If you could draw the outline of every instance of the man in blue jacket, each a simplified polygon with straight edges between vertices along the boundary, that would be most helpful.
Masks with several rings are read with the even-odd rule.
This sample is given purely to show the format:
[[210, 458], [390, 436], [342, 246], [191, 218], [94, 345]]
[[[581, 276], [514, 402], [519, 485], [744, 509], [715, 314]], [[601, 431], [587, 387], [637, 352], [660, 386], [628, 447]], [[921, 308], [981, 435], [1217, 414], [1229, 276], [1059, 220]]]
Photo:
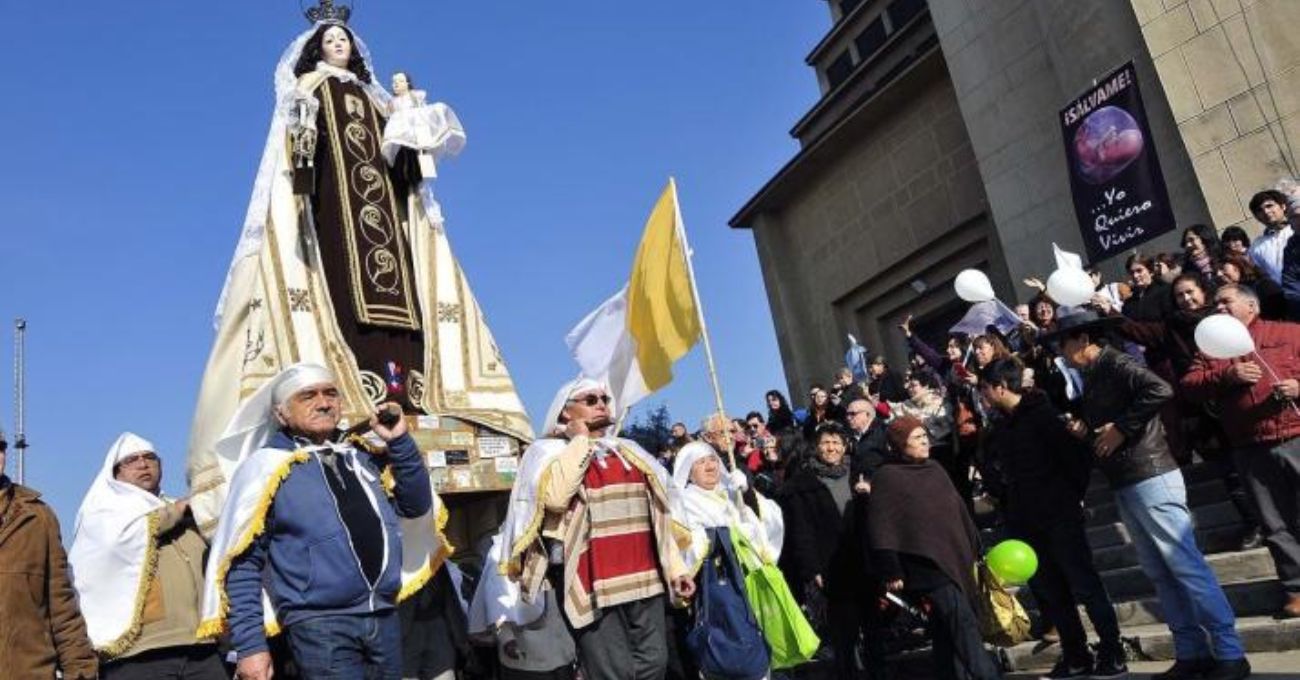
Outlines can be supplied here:
[[[400, 626], [395, 605], [402, 583], [403, 543], [398, 519], [428, 515], [434, 499], [422, 456], [401, 419], [389, 428], [372, 418], [372, 431], [386, 443], [386, 451], [374, 455], [340, 438], [341, 397], [333, 376], [323, 367], [301, 363], [279, 374], [244, 406], [226, 433], [262, 441], [236, 468], [209, 559], [204, 628], [212, 617], [221, 625], [221, 599], [228, 603], [228, 629], [238, 658], [238, 677], [261, 680], [271, 677], [272, 664], [265, 633], [282, 627], [303, 678], [401, 678]], [[274, 612], [264, 611], [263, 588]], [[392, 484], [380, 482], [385, 469], [391, 473]]]

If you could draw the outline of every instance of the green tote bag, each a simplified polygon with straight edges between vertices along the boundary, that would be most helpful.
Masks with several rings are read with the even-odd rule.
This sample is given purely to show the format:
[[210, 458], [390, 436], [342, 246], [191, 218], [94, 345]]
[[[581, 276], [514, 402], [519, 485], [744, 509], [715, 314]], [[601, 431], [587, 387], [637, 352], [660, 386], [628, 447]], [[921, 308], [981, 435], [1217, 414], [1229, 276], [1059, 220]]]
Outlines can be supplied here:
[[773, 669], [790, 668], [810, 661], [820, 646], [820, 640], [806, 619], [790, 591], [783, 575], [778, 568], [764, 562], [741, 531], [730, 531], [732, 541], [743, 571], [746, 597], [757, 619], [765, 638], [771, 649], [771, 664]]

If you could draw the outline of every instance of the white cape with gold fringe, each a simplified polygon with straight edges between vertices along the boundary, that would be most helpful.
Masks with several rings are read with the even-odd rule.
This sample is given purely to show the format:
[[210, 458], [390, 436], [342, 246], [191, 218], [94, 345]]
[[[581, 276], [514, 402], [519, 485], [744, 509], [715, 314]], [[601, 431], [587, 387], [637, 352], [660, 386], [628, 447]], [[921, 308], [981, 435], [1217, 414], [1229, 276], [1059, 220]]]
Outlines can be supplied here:
[[[296, 464], [307, 462], [312, 454], [302, 450], [293, 451], [266, 447], [249, 456], [235, 470], [230, 483], [230, 491], [212, 539], [205, 574], [199, 637], [216, 636], [226, 631], [229, 605], [224, 582], [234, 560], [246, 551], [265, 529], [266, 515], [282, 482]], [[416, 518], [399, 518], [402, 544], [401, 586], [398, 598], [399, 603], [414, 594], [430, 580], [453, 550], [441, 531], [446, 521], [446, 509], [437, 493], [432, 492], [433, 503], [428, 513]], [[267, 636], [277, 635], [280, 631], [275, 612], [268, 595], [263, 591], [263, 622]], [[391, 477], [387, 471], [381, 477], [386, 492], [391, 493]]]
[[129, 432], [121, 435], [110, 449], [78, 512], [68, 558], [79, 603], [93, 648], [106, 658], [113, 658], [125, 652], [138, 639], [146, 594], [154, 575], [157, 556], [156, 537], [160, 511], [167, 505], [168, 499], [151, 493], [132, 484], [116, 480], [112, 471], [120, 460], [130, 454], [156, 450], [152, 444]]

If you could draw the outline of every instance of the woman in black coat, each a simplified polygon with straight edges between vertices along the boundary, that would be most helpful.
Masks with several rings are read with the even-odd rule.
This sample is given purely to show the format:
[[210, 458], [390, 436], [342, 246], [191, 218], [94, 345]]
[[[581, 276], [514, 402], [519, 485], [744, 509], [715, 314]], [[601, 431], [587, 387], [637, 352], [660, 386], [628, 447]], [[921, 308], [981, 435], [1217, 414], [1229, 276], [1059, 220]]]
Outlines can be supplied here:
[[781, 554], [796, 593], [802, 594], [805, 604], [814, 610], [825, 607], [825, 621], [818, 631], [829, 644], [834, 654], [838, 677], [852, 677], [856, 674], [853, 659], [862, 613], [864, 571], [861, 559], [861, 535], [855, 518], [858, 514], [847, 452], [848, 437], [843, 428], [834, 422], [817, 427], [815, 453], [796, 474], [787, 480], [781, 491], [787, 543]]

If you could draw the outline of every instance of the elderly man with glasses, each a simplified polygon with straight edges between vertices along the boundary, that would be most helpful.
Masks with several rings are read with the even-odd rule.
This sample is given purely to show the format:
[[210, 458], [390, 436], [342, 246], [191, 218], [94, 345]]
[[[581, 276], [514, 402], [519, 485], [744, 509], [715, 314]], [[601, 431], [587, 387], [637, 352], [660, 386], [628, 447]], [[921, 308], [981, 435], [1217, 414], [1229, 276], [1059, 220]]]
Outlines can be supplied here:
[[502, 544], [509, 552], [503, 557], [501, 570], [520, 586], [521, 600], [503, 617], [512, 623], [529, 624], [528, 610], [544, 597], [544, 583], [555, 589], [577, 644], [578, 660], [585, 678], [662, 678], [669, 662], [664, 594], [683, 600], [694, 595], [694, 583], [679, 553], [689, 542], [689, 534], [673, 522], [669, 502], [670, 480], [665, 470], [634, 441], [611, 436], [613, 405], [606, 383], [583, 378], [564, 385], [557, 393], [533, 444], [524, 452], [509, 512], [502, 528]]
[[104, 660], [100, 674], [105, 680], [166, 677], [193, 680], [216, 680], [228, 677], [213, 639], [196, 637], [199, 622], [206, 544], [189, 511], [187, 499], [170, 499], [161, 492], [162, 464], [153, 444], [127, 431], [114, 442], [79, 509], [69, 559], [91, 642]]

